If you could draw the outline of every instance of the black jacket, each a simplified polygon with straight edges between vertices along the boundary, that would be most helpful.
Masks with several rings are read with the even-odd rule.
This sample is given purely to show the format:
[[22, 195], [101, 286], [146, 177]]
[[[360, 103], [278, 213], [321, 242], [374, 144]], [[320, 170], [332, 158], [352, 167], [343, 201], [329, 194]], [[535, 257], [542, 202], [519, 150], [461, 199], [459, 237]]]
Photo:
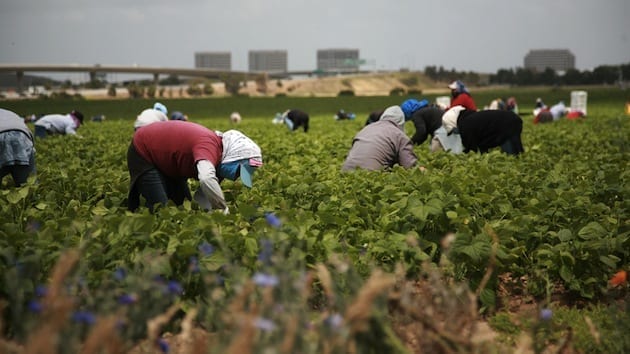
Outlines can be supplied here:
[[303, 128], [304, 132], [307, 132], [309, 127], [309, 116], [308, 114], [304, 112], [299, 110], [293, 109], [294, 110], [290, 110], [287, 114], [287, 118], [293, 122], [293, 130], [294, 130], [298, 129], [301, 125]]
[[473, 151], [486, 152], [491, 148], [501, 146], [507, 142], [511, 142], [517, 154], [523, 151], [521, 140], [521, 135], [523, 124], [522, 120], [516, 113], [509, 111], [493, 110], [473, 111], [465, 110], [460, 113], [457, 122], [457, 126], [462, 139], [462, 143], [466, 152]]
[[415, 127], [415, 133], [411, 139], [414, 144], [418, 145], [423, 143], [428, 137], [428, 135], [432, 135], [442, 124], [442, 115], [444, 111], [437, 107], [433, 106], [425, 107], [418, 110], [413, 113], [410, 119], [413, 123]]

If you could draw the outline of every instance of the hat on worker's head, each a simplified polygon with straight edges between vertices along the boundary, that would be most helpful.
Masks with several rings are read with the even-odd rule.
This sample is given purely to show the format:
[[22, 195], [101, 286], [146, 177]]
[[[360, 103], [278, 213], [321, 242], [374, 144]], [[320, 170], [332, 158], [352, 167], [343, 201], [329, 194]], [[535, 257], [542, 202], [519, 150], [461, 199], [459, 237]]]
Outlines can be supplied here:
[[69, 114], [73, 115], [76, 119], [78, 119], [81, 124], [82, 124], [84, 119], [84, 116], [80, 111], [74, 110]]
[[222, 160], [220, 170], [220, 176], [233, 180], [240, 176], [242, 183], [246, 186], [252, 188], [252, 177], [257, 167], [263, 166], [261, 149], [256, 143], [239, 131], [234, 130], [230, 130], [221, 134], [223, 149]]
[[442, 122], [444, 127], [449, 135], [450, 135], [453, 130], [457, 127], [457, 123], [460, 113], [466, 109], [462, 105], [457, 105], [452, 107], [448, 110], [442, 115]]
[[466, 88], [466, 87], [462, 81], [458, 80], [451, 82], [448, 86], [449, 89], [453, 90], [458, 93], [468, 93], [468, 91]]
[[397, 125], [399, 129], [404, 130], [405, 119], [403, 110], [397, 105], [393, 105], [395, 106], [391, 106], [384, 110], [379, 119], [379, 121], [389, 121]]
[[153, 109], [160, 111], [166, 115], [168, 115], [168, 111], [166, 106], [163, 104], [159, 102], [156, 102], [153, 107]]
[[403, 102], [400, 106], [403, 112], [405, 117], [405, 121], [409, 120], [413, 114], [415, 112], [420, 109], [425, 107], [429, 104], [428, 100], [424, 99], [420, 101], [419, 101], [415, 99], [407, 99], [407, 100]]

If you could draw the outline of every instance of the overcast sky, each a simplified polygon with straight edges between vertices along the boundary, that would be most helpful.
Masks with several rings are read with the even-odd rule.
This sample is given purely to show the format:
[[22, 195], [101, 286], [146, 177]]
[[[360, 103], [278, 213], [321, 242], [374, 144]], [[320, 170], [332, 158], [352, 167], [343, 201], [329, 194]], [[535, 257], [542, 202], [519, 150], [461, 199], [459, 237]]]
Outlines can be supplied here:
[[315, 70], [317, 49], [336, 48], [359, 49], [360, 57], [369, 61], [362, 69], [398, 69], [402, 67], [420, 70], [431, 64], [449, 69], [494, 73], [501, 68], [522, 67], [524, 57], [530, 49], [567, 48], [576, 56], [576, 69], [584, 70], [607, 64], [613, 65], [630, 62], [630, 0], [367, 0], [20, 0], [0, 0], [0, 63], [24, 63], [128, 65], [180, 67], [194, 68], [194, 53], [200, 51], [228, 51], [232, 53], [232, 70], [247, 70], [248, 50], [287, 50], [289, 70]]

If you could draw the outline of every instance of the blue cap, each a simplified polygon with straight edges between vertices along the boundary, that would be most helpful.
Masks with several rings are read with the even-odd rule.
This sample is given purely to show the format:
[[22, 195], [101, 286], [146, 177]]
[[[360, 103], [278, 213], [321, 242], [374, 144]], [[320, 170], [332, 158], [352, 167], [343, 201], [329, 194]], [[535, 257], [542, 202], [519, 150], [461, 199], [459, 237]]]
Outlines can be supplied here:
[[428, 100], [424, 99], [420, 101], [419, 101], [415, 99], [409, 99], [405, 101], [400, 106], [405, 116], [405, 121], [409, 120], [415, 111], [425, 107], [429, 104]]
[[165, 105], [159, 102], [156, 102], [153, 107], [153, 109], [160, 111], [166, 115], [168, 114], [168, 111]]

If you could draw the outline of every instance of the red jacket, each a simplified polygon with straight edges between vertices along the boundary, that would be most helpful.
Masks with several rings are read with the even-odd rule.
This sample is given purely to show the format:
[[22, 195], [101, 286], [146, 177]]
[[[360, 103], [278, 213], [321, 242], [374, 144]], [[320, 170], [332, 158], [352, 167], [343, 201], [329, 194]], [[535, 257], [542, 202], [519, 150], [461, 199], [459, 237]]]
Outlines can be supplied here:
[[455, 106], [460, 105], [464, 107], [468, 110], [477, 111], [477, 107], [472, 98], [469, 94], [463, 92], [459, 94], [452, 100], [450, 107], [454, 107]]

